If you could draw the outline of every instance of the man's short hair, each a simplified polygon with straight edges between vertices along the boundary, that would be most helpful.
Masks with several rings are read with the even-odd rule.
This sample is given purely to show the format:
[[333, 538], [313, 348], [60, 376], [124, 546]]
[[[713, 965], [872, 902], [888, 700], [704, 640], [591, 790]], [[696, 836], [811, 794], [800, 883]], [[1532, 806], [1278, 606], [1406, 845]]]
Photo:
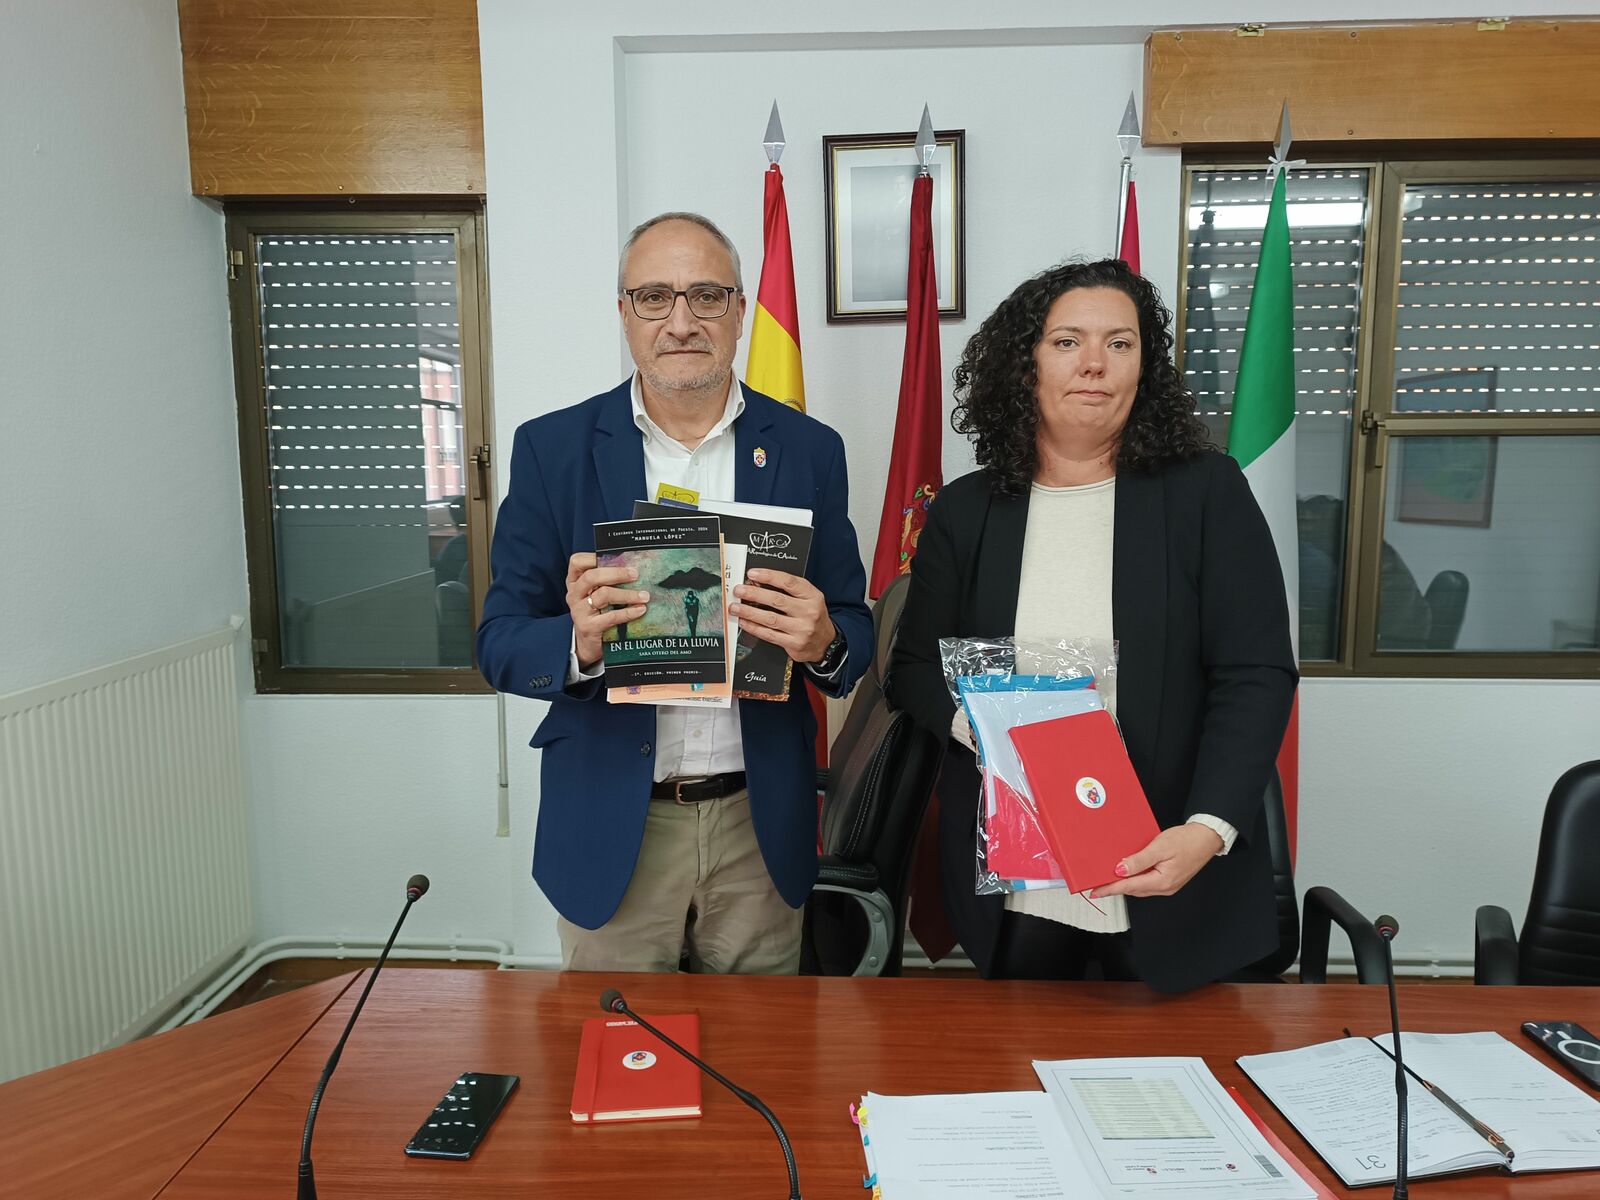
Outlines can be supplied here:
[[671, 221], [681, 221], [696, 225], [710, 234], [729, 254], [733, 268], [734, 284], [738, 291], [743, 292], [741, 264], [737, 249], [724, 232], [708, 218], [698, 213], [683, 211], [674, 211], [657, 214], [635, 227], [629, 235], [619, 255], [617, 285], [619, 293], [623, 290], [625, 270], [632, 249], [639, 238], [646, 232], [657, 225]]

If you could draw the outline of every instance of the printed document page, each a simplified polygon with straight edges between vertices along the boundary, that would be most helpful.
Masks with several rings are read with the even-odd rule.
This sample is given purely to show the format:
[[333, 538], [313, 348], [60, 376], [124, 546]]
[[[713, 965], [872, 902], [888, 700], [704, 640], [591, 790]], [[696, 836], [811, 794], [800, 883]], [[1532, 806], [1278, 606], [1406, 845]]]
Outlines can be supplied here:
[[[1355, 1186], [1392, 1180], [1396, 1172], [1396, 1109], [1394, 1061], [1368, 1038], [1348, 1037], [1287, 1051], [1240, 1057], [1237, 1063], [1348, 1186]], [[1415, 1177], [1501, 1164], [1502, 1156], [1423, 1087], [1414, 1084], [1407, 1089], [1408, 1127], [1408, 1175]], [[1410, 1067], [1410, 1035], [1405, 1035], [1402, 1049]]]
[[812, 510], [804, 508], [715, 499], [702, 499], [697, 507], [702, 511], [757, 520], [765, 520], [807, 527], [812, 527]]
[[1310, 1200], [1316, 1193], [1271, 1146], [1228, 1095], [1200, 1058], [1114, 1058], [1043, 1062], [1032, 1064], [1057, 1106], [1057, 1112], [1098, 1193], [1104, 1196], [1151, 1196], [1173, 1194], [1277, 1200]]
[[892, 1096], [871, 1093], [863, 1098], [864, 1141], [869, 1172], [874, 1172], [884, 1200], [1075, 1200], [1095, 1194], [1093, 1185], [1063, 1137], [1051, 1098], [1041, 1092], [1000, 1092], [971, 1094]]
[[[1449, 1095], [1463, 1109], [1501, 1136], [1514, 1153], [1512, 1167], [1518, 1171], [1600, 1168], [1600, 1103], [1518, 1046], [1494, 1032], [1439, 1034], [1402, 1032], [1402, 1058], [1409, 1069]], [[1392, 1050], [1392, 1035], [1386, 1033], [1376, 1039], [1387, 1050]]]

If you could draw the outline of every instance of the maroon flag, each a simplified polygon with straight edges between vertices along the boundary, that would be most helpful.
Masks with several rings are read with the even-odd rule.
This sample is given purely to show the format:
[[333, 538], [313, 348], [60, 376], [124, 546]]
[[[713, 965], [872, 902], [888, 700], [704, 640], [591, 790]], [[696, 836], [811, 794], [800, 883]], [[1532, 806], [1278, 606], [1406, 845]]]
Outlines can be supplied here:
[[1120, 237], [1118, 256], [1133, 272], [1140, 273], [1139, 236], [1135, 186], [1133, 180], [1129, 179], [1127, 186], [1125, 215]]
[[908, 571], [929, 506], [942, 484], [941, 462], [942, 402], [937, 293], [932, 240], [932, 178], [921, 174], [914, 182], [911, 205], [906, 334], [898, 407], [889, 472], [868, 594], [876, 599], [896, 576]]
[[[937, 290], [932, 241], [932, 178], [919, 174], [912, 192], [906, 336], [894, 439], [869, 592], [876, 599], [898, 575], [908, 571], [929, 506], [941, 485], [942, 399]], [[912, 864], [910, 931], [932, 961], [942, 958], [956, 945], [941, 898], [937, 839], [939, 805], [937, 795], [930, 802]]]

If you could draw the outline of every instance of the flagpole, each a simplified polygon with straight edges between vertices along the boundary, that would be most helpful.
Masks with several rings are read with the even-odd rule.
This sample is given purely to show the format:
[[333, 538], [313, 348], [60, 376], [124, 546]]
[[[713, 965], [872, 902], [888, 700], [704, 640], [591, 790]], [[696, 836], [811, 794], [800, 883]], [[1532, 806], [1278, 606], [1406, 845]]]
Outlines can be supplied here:
[[1110, 257], [1116, 258], [1120, 253], [1126, 219], [1127, 201], [1127, 190], [1131, 178], [1132, 164], [1131, 157], [1125, 155], [1121, 161], [1118, 192], [1118, 201], [1115, 233]]
[[1142, 140], [1134, 93], [1130, 92], [1126, 108], [1116, 136], [1122, 153], [1118, 192], [1116, 226], [1110, 258], [1120, 257], [1127, 216], [1127, 198], [1132, 172], [1132, 153]]
[[773, 101], [763, 141], [763, 146], [769, 161], [769, 168], [777, 166], [786, 144], [780, 118], [777, 101]]
[[925, 105], [916, 138], [916, 148], [919, 163], [918, 170], [918, 177], [931, 177], [931, 164], [937, 150], [937, 143], [932, 126], [929, 108]]
[[887, 483], [869, 580], [869, 597], [878, 598], [898, 574], [908, 571], [929, 505], [942, 484], [940, 447], [941, 407], [937, 278], [932, 243], [932, 163], [938, 146], [929, 108], [925, 105], [914, 143], [917, 170], [910, 198], [905, 346]]
[[[1236, 372], [1227, 452], [1237, 460], [1268, 526], [1282, 568], [1292, 653], [1299, 659], [1299, 590], [1295, 432], [1297, 400], [1294, 354], [1294, 293], [1287, 193], [1289, 173], [1304, 162], [1288, 159], [1293, 135], [1286, 101], [1267, 174], [1268, 204]], [[1292, 855], [1297, 828], [1299, 767], [1298, 748], [1298, 700], [1291, 705], [1287, 727], [1276, 760], [1284, 795]]]

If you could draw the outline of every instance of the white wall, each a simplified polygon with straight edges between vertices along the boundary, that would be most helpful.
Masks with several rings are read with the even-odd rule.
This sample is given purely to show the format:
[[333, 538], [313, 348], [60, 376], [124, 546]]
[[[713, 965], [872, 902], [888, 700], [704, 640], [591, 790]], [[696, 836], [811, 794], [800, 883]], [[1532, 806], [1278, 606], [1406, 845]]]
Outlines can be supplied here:
[[190, 195], [176, 6], [169, 0], [77, 0], [73, 3], [11, 0], [0, 20], [0, 265], [0, 353], [7, 381], [0, 393], [6, 464], [0, 536], [0, 693], [18, 690], [213, 631], [247, 608], [222, 215]]
[[[760, 270], [761, 136], [771, 99], [779, 99], [789, 144], [784, 156], [810, 410], [844, 432], [851, 457], [852, 515], [869, 556], [888, 462], [902, 341], [894, 326], [826, 326], [822, 313], [821, 135], [913, 128], [925, 100], [938, 126], [967, 129], [969, 320], [942, 326], [946, 372], [979, 319], [1014, 282], [1065, 254], [1104, 250], [1116, 195], [1115, 128], [1128, 92], [1139, 88], [1143, 39], [1151, 28], [1258, 20], [1264, 13], [1244, 4], [1129, 3], [1112, 10], [1032, 2], [976, 7], [953, 0], [866, 5], [828, 1], [803, 8], [704, 2], [685, 12], [632, 1], [556, 12], [504, 0], [481, 0], [498, 440], [505, 446], [518, 423], [610, 387], [627, 369], [610, 300], [618, 240], [633, 222], [666, 207], [698, 208], [722, 222], [743, 249], [748, 287]], [[1470, 909], [1482, 901], [1524, 906], [1538, 815], [1550, 783], [1568, 764], [1600, 754], [1600, 689], [1592, 684], [1309, 681], [1304, 687], [1302, 879], [1344, 886], [1358, 905], [1398, 911], [1408, 953], [1460, 960], [1470, 954]], [[1144, 263], [1170, 297], [1177, 262], [1177, 155], [1153, 151], [1138, 157]], [[1401, 20], [1473, 15], [1450, 3], [1349, 4], [1333, 8], [1302, 3], [1274, 8], [1278, 22]], [[513, 750], [531, 729], [541, 705], [513, 705]], [[968, 452], [949, 434], [944, 457], [951, 475], [971, 464]], [[726, 101], [683, 84], [710, 71]], [[540, 947], [555, 944], [537, 918], [523, 923]], [[1529, 14], [1580, 10], [1547, 3], [1513, 7]], [[1431, 850], [1419, 868], [1412, 834]]]
[[[0, 405], [6, 461], [0, 553], [0, 695], [213, 631], [248, 608], [222, 214], [190, 194], [177, 10], [173, 0], [9, 0], [0, 16], [0, 274], [0, 359], [6, 367]], [[258, 936], [386, 936], [398, 910], [406, 875], [422, 869], [438, 884], [406, 926], [412, 936], [510, 939], [516, 934], [510, 881], [522, 881], [515, 903], [546, 934], [549, 914], [527, 880], [532, 834], [525, 807], [509, 840], [495, 840], [495, 704], [491, 697], [249, 697], [242, 711]], [[526, 805], [531, 754], [512, 756]], [[241, 636], [241, 677], [250, 689]]]
[[[1600, 757], [1600, 687], [1589, 681], [1397, 681], [1307, 680], [1301, 688], [1302, 776], [1297, 883], [1333, 885], [1368, 916], [1391, 911], [1403, 924], [1394, 952], [1400, 964], [1471, 960], [1473, 912], [1480, 903], [1506, 906], [1519, 929], [1529, 896], [1544, 800], [1558, 775], [1575, 763]], [[1349, 949], [1336, 931], [1332, 951], [1346, 955]]]
[[278, 937], [312, 938], [386, 936], [399, 910], [406, 878], [419, 870], [431, 879], [430, 895], [407, 918], [405, 937], [519, 942], [516, 913], [538, 914], [531, 953], [539, 953], [538, 938], [548, 932], [554, 954], [553, 917], [528, 876], [532, 850], [531, 797], [536, 794], [535, 754], [514, 740], [510, 757], [517, 808], [510, 838], [496, 839], [497, 781], [495, 702], [492, 697], [382, 696], [254, 696], [245, 707], [245, 762], [253, 803], [251, 837], [258, 941]]

